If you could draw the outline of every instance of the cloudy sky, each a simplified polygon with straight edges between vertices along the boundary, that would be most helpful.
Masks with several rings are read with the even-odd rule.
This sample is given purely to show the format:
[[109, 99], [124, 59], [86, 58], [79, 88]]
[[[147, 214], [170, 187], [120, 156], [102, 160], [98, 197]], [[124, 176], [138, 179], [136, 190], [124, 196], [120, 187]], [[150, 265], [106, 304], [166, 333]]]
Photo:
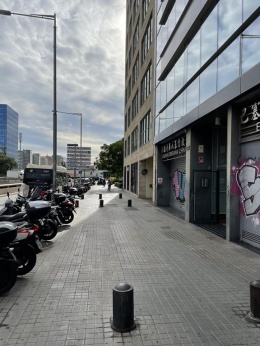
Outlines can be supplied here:
[[[123, 138], [124, 106], [125, 5], [125, 0], [1, 0], [0, 9], [8, 10], [15, 13], [57, 15], [57, 108], [58, 112], [77, 113], [82, 113], [82, 145], [92, 147], [92, 163], [98, 155], [103, 144], [110, 144]], [[15, 15], [9, 16], [0, 15], [0, 30], [1, 34], [0, 53], [0, 103], [7, 104], [19, 114], [19, 132], [22, 136], [21, 148], [31, 150], [42, 155], [52, 155], [53, 141], [53, 24], [52, 20], [39, 19]], [[66, 157], [66, 143], [75, 143], [80, 144], [80, 116], [58, 113], [57, 153]]]

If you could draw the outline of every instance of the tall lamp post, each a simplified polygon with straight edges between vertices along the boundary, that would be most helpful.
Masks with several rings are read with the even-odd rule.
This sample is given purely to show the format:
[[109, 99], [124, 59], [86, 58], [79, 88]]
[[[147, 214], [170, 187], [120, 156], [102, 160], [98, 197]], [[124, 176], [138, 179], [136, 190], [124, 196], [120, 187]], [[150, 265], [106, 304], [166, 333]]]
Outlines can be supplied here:
[[53, 166], [53, 189], [56, 190], [57, 186], [57, 178], [56, 180], [57, 172], [57, 89], [56, 82], [57, 84], [56, 71], [56, 60], [57, 62], [56, 55], [56, 14], [52, 15], [30, 14], [15, 13], [7, 10], [1, 10], [0, 8], [0, 15], [4, 15], [8, 16], [15, 15], [30, 17], [50, 20], [54, 21], [53, 32], [53, 38], [54, 42], [53, 49], [53, 112]]
[[[57, 111], [57, 113], [60, 113], [74, 115], [79, 116], [81, 117], [80, 124], [80, 154], [79, 152], [80, 158], [80, 170], [82, 170], [81, 163], [81, 158], [82, 154], [81, 156], [82, 150], [82, 113], [71, 112], [67, 112]], [[80, 176], [80, 183], [81, 181], [81, 174]]]

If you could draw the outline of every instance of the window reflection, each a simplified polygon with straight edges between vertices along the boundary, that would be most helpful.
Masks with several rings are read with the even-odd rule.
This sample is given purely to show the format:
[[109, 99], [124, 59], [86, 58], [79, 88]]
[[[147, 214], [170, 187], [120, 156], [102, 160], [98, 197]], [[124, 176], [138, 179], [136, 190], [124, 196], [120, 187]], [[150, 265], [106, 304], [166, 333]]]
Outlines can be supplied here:
[[242, 24], [242, 0], [236, 0], [236, 5], [235, 7], [233, 1], [227, 0], [221, 0], [218, 5], [218, 48], [229, 38], [232, 33]]
[[239, 39], [236, 39], [218, 58], [218, 67], [217, 86], [217, 90], [219, 90], [223, 88], [238, 77], [239, 75], [239, 60], [237, 59], [239, 52]]
[[[199, 31], [188, 45], [186, 49], [164, 81], [160, 83], [160, 87], [156, 91], [157, 113], [173, 98], [183, 85], [191, 79], [194, 75], [230, 37], [239, 27], [259, 6], [259, 1], [251, 0], [236, 0], [236, 4], [229, 0], [220, 0], [202, 25]], [[236, 38], [216, 59], [216, 60], [207, 67], [196, 80], [191, 83], [187, 88], [159, 117], [166, 119], [160, 121], [157, 128], [165, 126], [169, 126], [169, 118], [173, 117], [172, 122], [176, 121], [229, 84], [234, 80], [239, 77], [239, 68], [243, 74], [260, 62], [260, 17], [253, 24], [246, 29], [241, 36]], [[180, 0], [175, 2], [168, 25], [167, 38], [180, 16], [188, 1], [182, 1]]]
[[201, 66], [210, 58], [212, 54], [214, 54], [217, 49], [217, 8], [216, 6], [204, 23], [201, 28]]
[[216, 86], [217, 66], [217, 61], [215, 60], [200, 76], [200, 103], [204, 102], [207, 99], [216, 93]]
[[240, 42], [241, 46], [241, 72], [244, 73], [254, 66], [255, 65], [260, 62], [260, 58], [259, 54], [260, 50], [260, 18], [258, 18], [241, 36]]

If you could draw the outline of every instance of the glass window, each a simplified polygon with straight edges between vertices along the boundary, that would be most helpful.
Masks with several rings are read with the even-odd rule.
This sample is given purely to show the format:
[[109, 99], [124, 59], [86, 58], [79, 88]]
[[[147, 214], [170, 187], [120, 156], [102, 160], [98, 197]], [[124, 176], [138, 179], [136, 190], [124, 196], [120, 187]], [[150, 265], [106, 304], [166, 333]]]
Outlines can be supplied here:
[[184, 53], [179, 59], [176, 64], [174, 68], [174, 90], [176, 94], [184, 84]]
[[203, 24], [201, 28], [201, 66], [216, 52], [217, 48], [217, 8], [216, 6]]
[[199, 105], [199, 78], [197, 78], [189, 85], [185, 92], [186, 92], [186, 111], [187, 113]]
[[131, 134], [131, 152], [133, 152], [137, 150], [138, 144], [138, 127], [136, 127]]
[[242, 0], [243, 12], [243, 23], [259, 6], [259, 1], [253, 0]]
[[216, 87], [217, 67], [217, 61], [215, 60], [200, 76], [200, 103], [204, 102], [207, 99], [216, 93]]
[[151, 112], [149, 109], [149, 111], [144, 117], [141, 121], [140, 124], [140, 146], [142, 146], [148, 142], [149, 142], [150, 138], [150, 116]]
[[226, 86], [235, 79], [239, 76], [239, 59], [236, 58], [239, 56], [239, 41], [238, 39], [232, 43], [218, 58], [218, 64], [217, 85], [217, 90], [220, 90]]
[[242, 23], [242, 0], [236, 0], [236, 5], [235, 7], [233, 2], [229, 0], [221, 0], [218, 4], [218, 47], [222, 46], [222, 45], [230, 36]]
[[141, 105], [143, 104], [150, 94], [151, 90], [151, 86], [152, 70], [152, 65], [150, 64], [143, 78], [142, 77], [141, 86]]
[[260, 29], [260, 19], [258, 16], [258, 18], [252, 25], [248, 27], [242, 35], [241, 38], [241, 53], [242, 61], [241, 60], [242, 67], [242, 71], [240, 72], [244, 73], [254, 66], [258, 63], [260, 62]]
[[200, 32], [198, 32], [190, 43], [187, 48], [187, 79], [189, 80], [195, 73], [199, 68], [200, 66]]

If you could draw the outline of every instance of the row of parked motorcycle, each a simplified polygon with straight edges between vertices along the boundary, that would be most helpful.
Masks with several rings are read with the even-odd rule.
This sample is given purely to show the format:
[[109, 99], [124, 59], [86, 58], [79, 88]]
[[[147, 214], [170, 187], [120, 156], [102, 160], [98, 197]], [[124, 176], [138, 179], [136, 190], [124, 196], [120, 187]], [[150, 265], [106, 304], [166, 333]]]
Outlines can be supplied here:
[[59, 226], [70, 223], [74, 220], [75, 209], [78, 205], [76, 195], [69, 193], [61, 193], [50, 190], [43, 192], [40, 188], [36, 187], [33, 192], [29, 194], [25, 197], [19, 194], [14, 202], [10, 197], [8, 192], [7, 199], [4, 206], [0, 211], [0, 295], [2, 295], [10, 290], [16, 284], [17, 276], [27, 274], [33, 269], [36, 263], [37, 254], [43, 251], [43, 247], [42, 242], [52, 240], [57, 235]]

